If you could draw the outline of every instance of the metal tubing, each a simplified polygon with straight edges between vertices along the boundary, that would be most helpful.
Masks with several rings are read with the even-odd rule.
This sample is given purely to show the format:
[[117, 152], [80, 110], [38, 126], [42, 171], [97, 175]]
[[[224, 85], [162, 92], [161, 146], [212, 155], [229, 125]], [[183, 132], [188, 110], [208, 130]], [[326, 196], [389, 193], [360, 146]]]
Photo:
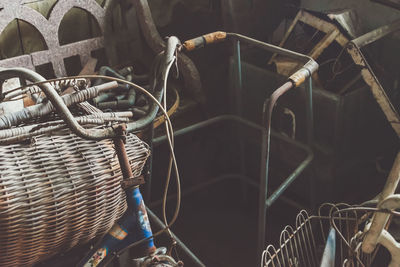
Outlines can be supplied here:
[[[307, 143], [310, 148], [314, 147], [313, 146], [314, 136], [314, 126], [313, 107], [313, 103], [312, 82], [312, 78], [311, 73], [310, 73], [308, 78], [306, 79], [305, 84], [306, 107], [306, 112], [307, 134]], [[315, 207], [316, 202], [315, 185], [314, 180], [315, 176], [313, 171], [309, 178], [310, 190], [310, 205], [313, 210]]]
[[[140, 27], [145, 38], [146, 42], [153, 51], [157, 54], [164, 50], [166, 46], [165, 41], [161, 37], [159, 33], [152, 17], [150, 8], [147, 0], [130, 0], [134, 5], [138, 19]], [[201, 103], [205, 101], [200, 79], [200, 75], [196, 67], [193, 62], [189, 57], [182, 53], [178, 53], [178, 59], [177, 63], [179, 68], [179, 70], [183, 77], [185, 85], [185, 88], [193, 94], [195, 100]]]
[[[271, 122], [273, 109], [279, 97], [294, 87], [294, 82], [288, 81], [272, 93], [269, 99], [265, 99], [263, 107], [262, 124], [267, 123], [266, 128], [263, 128], [262, 133], [261, 145], [260, 182], [259, 203], [258, 208], [258, 237], [257, 256], [261, 256], [265, 243], [265, 237], [266, 211], [266, 207], [268, 184], [269, 171], [270, 149], [271, 126]], [[284, 192], [282, 190], [278, 190], [277, 197]], [[286, 186], [284, 189], [288, 188]], [[294, 176], [297, 177], [298, 175]]]
[[[171, 61], [175, 60], [175, 56], [176, 50], [180, 42], [178, 38], [173, 36], [168, 38], [166, 49], [164, 55], [158, 55], [163, 57], [161, 64], [161, 72], [157, 78], [156, 85], [155, 84], [156, 90], [154, 94], [159, 103], [161, 101], [162, 97], [165, 90], [164, 85], [164, 81], [169, 77], [166, 77], [166, 73], [168, 73], [167, 68], [171, 66]], [[143, 117], [136, 121], [127, 124], [127, 128], [128, 132], [130, 132], [142, 129], [148, 126], [153, 121], [157, 114], [159, 108], [156, 103], [151, 103], [151, 109], [147, 116]]]
[[[234, 99], [236, 110], [236, 115], [242, 116], [242, 91], [243, 87], [242, 80], [241, 54], [240, 41], [236, 40], [233, 45], [233, 49], [236, 56], [236, 75], [234, 75], [235, 79], [235, 99]], [[240, 159], [240, 170], [241, 174], [245, 175], [246, 171], [245, 161], [244, 157], [245, 149], [243, 140], [241, 137], [240, 131], [237, 130], [236, 133], [238, 137], [239, 141]], [[242, 182], [242, 195], [244, 202], [247, 198], [247, 191], [246, 184]]]
[[[375, 248], [377, 244], [377, 240], [385, 226], [388, 221], [390, 215], [385, 213], [381, 213], [377, 212], [379, 213], [375, 213], [372, 219], [371, 226], [367, 233], [362, 244], [362, 251], [365, 253], [372, 253]], [[400, 181], [400, 151], [396, 157], [394, 161], [393, 165], [384, 187], [380, 195], [380, 203], [387, 198], [394, 194], [397, 187]]]
[[311, 162], [314, 156], [313, 151], [312, 153], [311, 149], [307, 148], [307, 156], [300, 164], [285, 180], [278, 188], [266, 201], [266, 208], [269, 208], [277, 199], [288, 187], [303, 171]]
[[[147, 218], [146, 211], [141, 193], [140, 194], [139, 186], [135, 186], [126, 190], [128, 197], [128, 212], [132, 212], [135, 214], [133, 218], [137, 218], [140, 223], [138, 223], [140, 229], [138, 233], [140, 234], [136, 239], [135, 241], [152, 236], [152, 232]], [[116, 130], [118, 137], [114, 138], [113, 141], [118, 159], [121, 171], [123, 175], [123, 180], [128, 180], [134, 178], [133, 174], [125, 146], [126, 129], [126, 125], [119, 125]], [[154, 247], [153, 237], [146, 242], [146, 252], [149, 254], [155, 251], [155, 245]], [[144, 222], [140, 221], [144, 219]]]
[[[264, 101], [263, 114], [263, 124], [267, 118], [267, 128], [262, 130], [261, 153], [261, 166], [260, 183], [259, 206], [258, 245], [257, 256], [260, 256], [264, 248], [265, 238], [265, 232], [266, 212], [267, 204], [271, 205], [284, 191], [304, 169], [302, 164], [308, 165], [311, 161], [313, 156], [312, 156], [304, 162], [293, 172], [293, 176], [289, 176], [273, 195], [274, 198], [269, 202], [267, 202], [268, 171], [270, 152], [270, 132], [272, 112], [276, 102], [280, 96], [295, 87], [300, 85], [314, 73], [318, 68], [318, 64], [309, 56], [295, 52], [273, 45], [266, 43], [235, 33], [228, 33], [227, 36], [232, 37], [236, 40], [248, 43], [258, 48], [300, 60], [306, 64], [303, 67], [289, 77], [289, 81], [273, 92], [269, 100]], [[311, 95], [307, 99], [308, 104], [307, 111], [308, 116], [312, 115], [312, 106]], [[310, 132], [308, 138], [311, 143], [313, 129], [308, 129]], [[312, 127], [312, 119], [308, 118], [307, 121], [308, 127]], [[310, 82], [308, 88], [312, 91], [312, 85]]]
[[[10, 128], [19, 124], [30, 120], [50, 114], [55, 109], [53, 102], [47, 102], [27, 107], [15, 112], [5, 114], [0, 117], [0, 129]], [[91, 87], [86, 89], [69, 94], [61, 96], [61, 100], [66, 107], [71, 106], [75, 104], [83, 102], [98, 95], [101, 92], [112, 89], [117, 87], [117, 82], [109, 82], [104, 84], [96, 86]]]
[[[199, 130], [222, 121], [232, 121], [237, 122], [258, 130], [262, 131], [262, 137], [261, 171], [259, 187], [260, 191], [259, 196], [259, 214], [258, 247], [263, 249], [265, 241], [265, 232], [266, 210], [268, 208], [283, 194], [288, 187], [302, 172], [310, 163], [312, 161], [314, 154], [310, 148], [294, 140], [271, 131], [270, 127], [266, 128], [262, 126], [237, 116], [229, 115], [221, 115], [187, 127], [174, 132], [174, 136], [176, 137], [190, 133], [196, 130]], [[269, 154], [268, 152], [270, 148], [269, 143], [270, 137], [271, 135], [297, 147], [305, 151], [307, 155], [305, 160], [303, 160], [297, 168], [291, 173], [271, 196], [267, 200], [267, 185]], [[278, 97], [292, 88], [293, 86], [292, 82], [287, 82], [272, 94], [269, 107], [270, 111], [268, 114], [272, 116], [272, 109]], [[153, 145], [158, 145], [167, 140], [166, 135], [153, 139]], [[269, 101], [266, 101], [265, 110]], [[268, 125], [270, 125], [270, 120], [269, 118]], [[265, 111], [263, 116], [266, 116]]]
[[[186, 189], [186, 190], [182, 192], [182, 197], [186, 196], [199, 191], [208, 187], [215, 184], [229, 180], [238, 180], [258, 189], [259, 189], [259, 184], [251, 178], [244, 175], [238, 174], [231, 174], [227, 173], [229, 174], [224, 174], [206, 182], [201, 183], [190, 187]], [[280, 200], [300, 210], [307, 209], [298, 203], [281, 195]], [[156, 207], [162, 204], [162, 199], [151, 202], [147, 206], [151, 208]], [[167, 200], [169, 201], [174, 199], [178, 196], [176, 194], [168, 196]]]
[[400, 19], [398, 19], [387, 25], [385, 25], [365, 34], [351, 41], [353, 43], [359, 48], [365, 47], [364, 46], [376, 41], [391, 33], [398, 31], [400, 28]]
[[389, 0], [371, 0], [371, 2], [375, 2], [389, 7], [394, 8], [398, 10], [400, 10], [400, 3]]
[[[177, 137], [188, 134], [194, 131], [199, 130], [220, 122], [226, 121], [230, 121], [237, 122], [255, 129], [261, 131], [265, 128], [263, 126], [237, 116], [231, 115], [221, 115], [210, 119], [200, 122], [178, 130], [174, 132], [174, 137]], [[279, 134], [271, 130], [271, 136], [279, 139], [287, 143], [295, 146], [300, 149], [307, 151], [309, 147], [305, 145], [285, 136]], [[154, 146], [157, 146], [166, 141], [167, 141], [167, 137], [164, 135], [153, 139]]]
[[116, 130], [116, 132], [118, 135], [117, 137], [113, 139], [113, 144], [114, 142], [115, 149], [122, 174], [123, 174], [123, 179], [129, 179], [133, 178], [133, 175], [129, 161], [126, 151], [124, 142], [123, 138], [125, 137], [126, 133], [126, 126], [124, 125], [119, 125]]
[[311, 146], [314, 138], [314, 129], [313, 108], [313, 101], [312, 96], [313, 98], [312, 91], [312, 79], [311, 74], [310, 72], [308, 79], [306, 79], [305, 86], [306, 104], [307, 132], [307, 142], [309, 146]]
[[[171, 232], [174, 239], [177, 243], [177, 246], [181, 248], [184, 253], [195, 263], [195, 266], [199, 266], [203, 267], [207, 266], [205, 264], [201, 262], [201, 260], [197, 257], [175, 234]], [[150, 218], [157, 226], [161, 228], [165, 228], [166, 227], [164, 223], [147, 207], [147, 212]]]
[[[145, 198], [146, 202], [150, 202], [151, 198], [152, 175], [153, 161], [153, 153], [150, 153], [150, 155], [147, 160], [145, 167], [145, 172], [146, 170], [145, 176], [145, 180], [146, 182], [144, 186], [145, 188]], [[149, 133], [149, 139], [147, 142], [150, 151], [153, 152], [153, 148], [154, 130], [154, 123], [153, 121], [148, 129]]]
[[248, 43], [254, 46], [264, 50], [283, 55], [300, 60], [303, 62], [314, 61], [311, 57], [306, 55], [289, 50], [284, 48], [267, 43], [236, 33], [227, 33], [227, 36], [230, 37], [236, 38], [236, 39], [245, 43]]
[[[89, 130], [82, 127], [76, 120], [63, 101], [60, 95], [56, 91], [53, 87], [46, 83], [45, 83], [40, 86], [46, 96], [51, 102], [56, 110], [63, 118], [70, 129], [76, 134], [81, 137], [86, 139], [99, 140], [104, 139], [105, 136], [110, 137], [116, 136], [115, 135], [112, 127], [107, 127], [101, 130]], [[6, 69], [2, 69], [0, 72], [0, 79], [7, 79], [15, 77], [19, 77], [31, 81], [35, 81], [43, 79], [43, 77], [36, 73], [28, 69], [24, 68], [10, 68]]]

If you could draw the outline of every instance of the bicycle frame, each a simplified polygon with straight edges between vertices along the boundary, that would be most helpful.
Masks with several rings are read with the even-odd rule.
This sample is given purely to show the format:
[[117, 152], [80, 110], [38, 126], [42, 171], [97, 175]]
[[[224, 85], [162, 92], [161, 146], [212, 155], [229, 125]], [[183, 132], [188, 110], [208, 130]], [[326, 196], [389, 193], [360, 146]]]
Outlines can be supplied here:
[[[128, 209], [124, 215], [111, 229], [103, 238], [99, 245], [88, 254], [77, 266], [89, 267], [102, 266], [108, 264], [105, 260], [108, 256], [113, 255], [132, 244], [142, 240], [145, 247], [145, 255], [153, 255], [156, 251], [152, 231], [143, 198], [139, 189], [139, 185], [144, 183], [143, 178], [133, 177], [124, 144], [126, 133], [130, 131], [132, 127], [119, 125], [114, 131], [116, 136], [113, 140], [123, 176], [123, 180], [122, 184], [125, 188], [128, 205]], [[170, 37], [167, 43], [168, 44], [164, 53], [160, 72], [154, 85], [154, 90], [157, 94], [157, 100], [160, 102], [165, 90], [163, 87], [167, 78], [168, 68], [175, 59], [175, 52], [180, 42], [176, 37]], [[158, 105], [154, 104], [148, 116], [142, 120], [143, 127], [151, 124], [157, 113], [158, 109]]]

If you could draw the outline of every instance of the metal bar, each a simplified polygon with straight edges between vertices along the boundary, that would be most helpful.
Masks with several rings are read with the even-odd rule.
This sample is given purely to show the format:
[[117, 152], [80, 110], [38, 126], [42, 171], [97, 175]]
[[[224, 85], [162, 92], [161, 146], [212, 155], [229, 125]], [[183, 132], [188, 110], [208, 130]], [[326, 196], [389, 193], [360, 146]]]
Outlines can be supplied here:
[[[174, 132], [174, 137], [177, 137], [188, 134], [194, 131], [202, 129], [214, 124], [225, 121], [230, 121], [237, 122], [255, 129], [261, 131], [265, 128], [260, 125], [250, 121], [237, 116], [231, 115], [222, 115], [200, 122], [178, 130]], [[309, 147], [305, 145], [287, 137], [279, 134], [271, 130], [271, 136], [279, 139], [287, 143], [295, 146], [300, 149], [305, 150]], [[154, 146], [157, 146], [166, 141], [167, 141], [167, 137], [165, 135], [153, 139]]]
[[[279, 47], [283, 47], [288, 38], [295, 27], [300, 17], [302, 16], [303, 12], [302, 10], [299, 10], [296, 16], [289, 27], [281, 41], [280, 40]], [[276, 56], [278, 54], [274, 53], [271, 57], [269, 61], [268, 60], [268, 64], [271, 64]]]
[[[151, 49], [157, 54], [164, 50], [166, 45], [165, 41], [160, 35], [154, 22], [149, 5], [147, 0], [130, 0], [134, 5], [139, 24], [143, 34], [144, 38]], [[179, 71], [182, 75], [185, 83], [185, 88], [193, 95], [195, 99], [201, 103], [205, 102], [205, 98], [203, 93], [200, 79], [200, 75], [196, 67], [193, 62], [189, 57], [182, 53], [178, 53], [178, 57], [177, 64], [178, 62]]]
[[124, 137], [126, 133], [126, 126], [122, 125], [119, 125], [116, 130], [116, 132], [119, 136], [113, 139], [113, 144], [114, 142], [115, 149], [120, 167], [123, 177], [124, 181], [126, 179], [131, 179], [133, 178], [133, 174], [129, 161], [124, 142]]
[[[335, 30], [335, 29], [338, 30], [337, 26], [335, 24], [331, 23], [313, 15], [306, 11], [304, 11], [301, 18], [298, 20], [304, 23], [313, 27], [314, 28], [327, 34]], [[339, 32], [336, 38], [336, 42], [343, 47], [347, 44], [348, 40], [340, 31]]]
[[[272, 119], [273, 110], [280, 96], [281, 96], [293, 88], [302, 84], [306, 80], [310, 79], [312, 73], [316, 71], [319, 65], [311, 58], [302, 68], [289, 77], [289, 81], [284, 84], [273, 92], [270, 97], [264, 101], [262, 120], [262, 124], [267, 123], [267, 127], [262, 132], [261, 162], [259, 204], [258, 233], [258, 238], [257, 257], [261, 257], [264, 248], [265, 240], [266, 209], [268, 208], [267, 204], [272, 205], [276, 198], [280, 196], [287, 188], [300, 174], [311, 161], [313, 157], [308, 153], [311, 158], [302, 163], [285, 181], [272, 196], [271, 200], [268, 202], [267, 197], [270, 154], [271, 123]], [[307, 98], [307, 103], [312, 104], [311, 98]], [[312, 91], [312, 84], [310, 83], [309, 90]], [[313, 120], [308, 117], [307, 120], [308, 123]], [[312, 106], [309, 106], [308, 109], [312, 111]], [[313, 132], [313, 129], [308, 129], [308, 131]], [[308, 112], [308, 116], [313, 115]]]
[[[259, 184], [255, 181], [249, 177], [240, 174], [234, 173], [227, 173], [216, 177], [208, 181], [192, 186], [188, 188], [182, 192], [182, 197], [192, 194], [215, 184], [229, 180], [239, 180], [246, 183], [246, 184], [259, 189]], [[280, 195], [280, 200], [300, 210], [307, 209], [305, 207], [295, 201]], [[163, 200], [161, 198], [146, 205], [150, 208], [154, 208], [162, 204]], [[174, 194], [167, 197], [167, 200], [170, 201], [176, 199], [177, 195]]]
[[[267, 125], [266, 128], [263, 128], [262, 133], [261, 145], [260, 182], [259, 202], [258, 207], [258, 234], [257, 257], [260, 257], [264, 249], [265, 241], [265, 237], [266, 211], [267, 207], [266, 205], [268, 189], [269, 166], [270, 154], [271, 121], [273, 109], [279, 97], [294, 87], [294, 82], [288, 81], [283, 85], [273, 92], [270, 98], [264, 101], [262, 119], [262, 126], [266, 121]], [[283, 193], [283, 189], [279, 194], [279, 195]]]
[[306, 55], [289, 50], [284, 48], [267, 43], [236, 33], [227, 33], [227, 36], [235, 38], [240, 41], [250, 44], [261, 49], [265, 50], [279, 54], [285, 55], [289, 57], [295, 58], [302, 61], [303, 62], [307, 62], [314, 59]]
[[331, 32], [326, 34], [320, 42], [315, 46], [314, 46], [312, 50], [309, 54], [313, 59], [317, 59], [328, 46], [335, 40], [339, 33], [339, 31], [340, 30], [336, 29]]
[[154, 123], [151, 123], [149, 129], [148, 127], [149, 135], [149, 140], [147, 140], [151, 153], [146, 163], [146, 167], [145, 168], [146, 172], [145, 175], [145, 186], [144, 184], [145, 200], [146, 202], [150, 202], [151, 198], [151, 193], [152, 177], [153, 171], [152, 173], [153, 163], [153, 149], [154, 129]]
[[380, 106], [390, 124], [398, 136], [400, 136], [400, 117], [397, 111], [394, 107], [381, 84], [375, 74], [362, 53], [360, 48], [377, 40], [387, 35], [400, 29], [400, 18], [390, 24], [381, 27], [368, 33], [361, 36], [349, 42], [347, 47], [347, 51], [352, 58], [355, 64], [361, 67], [361, 73], [364, 80], [370, 87], [374, 97]]
[[400, 117], [397, 111], [394, 107], [381, 84], [367, 61], [364, 56], [359, 47], [352, 40], [347, 47], [347, 51], [353, 59], [354, 63], [360, 67], [362, 76], [367, 85], [370, 86], [373, 95], [379, 105], [384, 113], [387, 119], [398, 136], [400, 136]]
[[[110, 137], [114, 137], [115, 135], [113, 128], [107, 127], [101, 130], [100, 129], [94, 130], [89, 130], [82, 127], [76, 120], [65, 104], [61, 97], [51, 85], [45, 83], [40, 86], [41, 88], [58, 113], [62, 116], [65, 122], [74, 133], [83, 138], [97, 140], [102, 139], [106, 136]], [[11, 68], [7, 69], [0, 69], [0, 76], [2, 79], [6, 79], [15, 77], [19, 77], [33, 82], [38, 81], [42, 81], [45, 79], [43, 77], [31, 70], [23, 68]]]
[[[378, 239], [382, 232], [382, 231], [387, 223], [390, 215], [388, 214], [378, 212], [374, 214], [371, 224], [370, 228], [366, 234], [362, 246], [362, 251], [366, 253], [372, 253], [378, 243]], [[400, 181], [400, 151], [396, 157], [393, 164], [392, 168], [387, 179], [384, 187], [380, 195], [378, 208], [382, 201], [394, 194], [397, 187]]]
[[[314, 128], [313, 105], [313, 101], [312, 82], [312, 78], [311, 73], [307, 80], [306, 78], [305, 84], [306, 106], [307, 139], [307, 143], [310, 148], [314, 147], [313, 146], [314, 138]], [[310, 205], [313, 210], [316, 206], [316, 199], [315, 184], [314, 182], [315, 176], [313, 171], [309, 179], [310, 191]]]
[[[277, 199], [287, 188], [301, 173], [310, 163], [313, 157], [313, 153], [309, 147], [289, 138], [283, 136], [271, 131], [269, 127], [270, 135], [295, 146], [307, 152], [307, 158], [296, 168], [273, 194], [267, 200], [267, 185], [268, 169], [269, 153], [267, 153], [267, 148], [269, 151], [269, 144], [267, 147], [268, 137], [268, 132], [266, 128], [262, 126], [237, 116], [229, 115], [221, 115], [192, 125], [174, 132], [174, 136], [176, 137], [187, 134], [200, 129], [204, 128], [222, 121], [232, 121], [237, 122], [258, 130], [262, 131], [263, 136], [262, 141], [262, 151], [261, 160], [262, 164], [259, 187], [260, 191], [259, 196], [259, 211], [258, 248], [261, 248], [261, 253], [263, 249], [265, 241], [265, 232], [266, 210], [269, 206], [273, 204]], [[167, 140], [166, 135], [153, 139], [153, 145], [158, 145]], [[294, 85], [290, 82], [290, 85], [288, 84], [283, 88], [289, 90]]]
[[290, 185], [304, 170], [311, 162], [314, 156], [313, 152], [309, 148], [307, 151], [307, 155], [306, 159], [302, 161], [298, 167], [294, 170], [276, 190], [265, 202], [266, 208], [270, 207], [281, 195]]
[[238, 39], [236, 42], [236, 45], [234, 46], [236, 55], [237, 73], [238, 77], [237, 78], [237, 89], [241, 91], [242, 89], [242, 75], [241, 58], [240, 42]]
[[357, 38], [352, 40], [351, 42], [358, 46], [358, 48], [360, 48], [364, 47], [364, 46], [376, 41], [391, 33], [398, 31], [400, 28], [400, 19], [398, 19], [393, 22], [387, 25], [385, 25], [365, 34]]
[[307, 78], [305, 84], [306, 104], [306, 108], [307, 128], [307, 143], [310, 147], [312, 145], [314, 137], [314, 128], [313, 107], [313, 101], [312, 96], [313, 98], [312, 91], [312, 80], [311, 73], [308, 79]]
[[[201, 261], [182, 241], [173, 233], [171, 231], [171, 233], [173, 237], [177, 243], [177, 246], [181, 248], [184, 253], [195, 263], [195, 266], [205, 266], [203, 267], [207, 266], [203, 263]], [[152, 221], [159, 227], [161, 228], [165, 228], [166, 227], [164, 223], [147, 207], [147, 213]]]
[[[240, 41], [236, 40], [234, 43], [234, 54], [236, 55], [236, 59], [235, 64], [236, 62], [235, 91], [235, 95], [236, 115], [243, 117], [242, 106], [242, 89], [243, 91], [242, 75], [241, 56]], [[241, 139], [241, 134], [240, 129], [236, 129], [236, 133], [239, 140], [238, 145], [239, 145], [240, 155], [239, 154], [240, 160], [240, 170], [241, 174], [245, 175], [246, 171], [245, 160], [244, 156], [245, 154], [245, 147], [242, 137]], [[246, 183], [242, 182], [242, 196], [244, 202], [247, 198], [247, 187]]]
[[370, 1], [378, 3], [389, 7], [394, 8], [398, 10], [400, 10], [400, 3], [396, 2], [394, 1], [396, 0], [370, 0]]

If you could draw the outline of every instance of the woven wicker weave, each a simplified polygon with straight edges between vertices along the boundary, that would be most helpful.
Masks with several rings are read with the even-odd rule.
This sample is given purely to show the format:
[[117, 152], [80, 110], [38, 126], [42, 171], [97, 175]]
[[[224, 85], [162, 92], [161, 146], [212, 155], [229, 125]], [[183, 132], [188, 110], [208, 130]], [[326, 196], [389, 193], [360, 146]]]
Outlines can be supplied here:
[[[84, 140], [65, 130], [62, 134], [42, 135], [34, 138], [30, 144], [19, 143], [0, 147], [0, 266], [30, 265], [74, 246], [88, 241], [96, 236], [106, 233], [126, 209], [126, 203], [125, 194], [120, 185], [122, 177], [112, 141], [106, 140], [97, 142]], [[139, 175], [149, 154], [148, 146], [134, 135], [128, 135], [126, 147], [134, 175]]]

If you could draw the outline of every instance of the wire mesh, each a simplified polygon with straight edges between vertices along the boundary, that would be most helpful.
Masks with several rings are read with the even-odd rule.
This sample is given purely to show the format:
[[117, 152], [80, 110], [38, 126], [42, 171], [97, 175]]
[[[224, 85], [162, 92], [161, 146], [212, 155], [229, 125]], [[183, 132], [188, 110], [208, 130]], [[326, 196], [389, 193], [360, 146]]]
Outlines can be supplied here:
[[310, 216], [307, 212], [303, 210], [297, 215], [295, 227], [286, 226], [280, 236], [279, 246], [268, 245], [262, 254], [261, 267], [308, 266], [320, 266], [322, 257], [329, 232], [332, 226], [336, 231], [335, 266], [376, 266], [372, 264], [385, 262], [384, 261], [388, 260], [377, 257], [378, 246], [372, 254], [365, 254], [361, 251], [361, 247], [364, 227], [371, 217], [374, 211], [380, 211], [375, 209], [356, 208], [344, 203], [337, 204], [325, 203], [318, 208], [318, 215]]

